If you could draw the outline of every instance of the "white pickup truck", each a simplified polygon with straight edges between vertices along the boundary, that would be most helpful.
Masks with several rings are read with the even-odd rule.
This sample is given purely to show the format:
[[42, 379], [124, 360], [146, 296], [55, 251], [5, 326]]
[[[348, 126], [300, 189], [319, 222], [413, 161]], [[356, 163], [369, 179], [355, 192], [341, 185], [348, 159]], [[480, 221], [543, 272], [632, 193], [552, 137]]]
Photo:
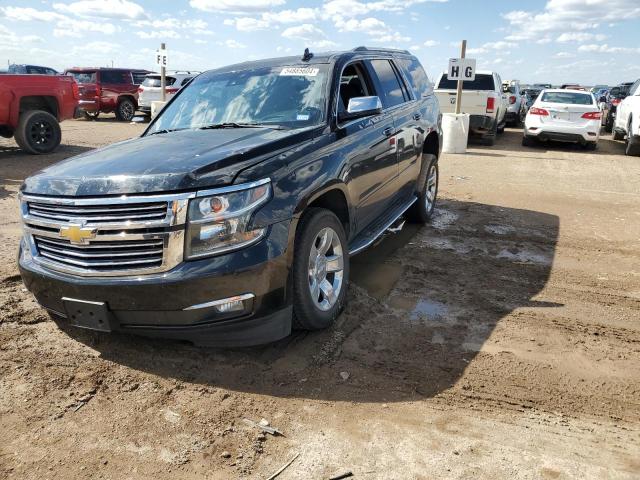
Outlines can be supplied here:
[[[488, 145], [494, 145], [497, 133], [503, 133], [505, 126], [505, 114], [508, 106], [506, 95], [502, 93], [502, 82], [500, 77], [496, 72], [484, 71], [477, 71], [474, 81], [464, 81], [461, 108], [461, 112], [470, 114], [470, 133], [480, 136], [481, 140]], [[457, 81], [447, 80], [447, 74], [443, 73], [437, 83], [435, 93], [440, 105], [441, 113], [454, 113], [457, 99]]]
[[626, 137], [626, 147], [625, 151], [626, 155], [640, 156], [640, 78], [629, 88], [629, 95], [618, 104], [613, 131], [613, 140], [620, 140]]

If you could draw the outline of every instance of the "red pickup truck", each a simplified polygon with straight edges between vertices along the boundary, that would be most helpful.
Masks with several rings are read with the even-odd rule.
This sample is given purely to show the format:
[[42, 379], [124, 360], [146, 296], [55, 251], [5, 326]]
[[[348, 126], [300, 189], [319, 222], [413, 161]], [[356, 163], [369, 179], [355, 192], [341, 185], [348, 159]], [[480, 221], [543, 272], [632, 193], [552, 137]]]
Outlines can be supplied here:
[[16, 142], [24, 151], [34, 154], [42, 154], [51, 152], [61, 143], [61, 130], [58, 122], [75, 117], [79, 96], [77, 84], [72, 77], [56, 75], [8, 75], [0, 75], [0, 136], [7, 138], [15, 137]]

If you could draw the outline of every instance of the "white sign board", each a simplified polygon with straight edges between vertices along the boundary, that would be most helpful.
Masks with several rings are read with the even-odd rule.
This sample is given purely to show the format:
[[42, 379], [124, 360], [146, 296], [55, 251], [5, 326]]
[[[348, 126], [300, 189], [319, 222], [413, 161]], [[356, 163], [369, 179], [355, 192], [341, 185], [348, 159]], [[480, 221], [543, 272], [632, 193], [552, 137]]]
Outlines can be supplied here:
[[476, 60], [469, 58], [451, 58], [449, 61], [449, 65], [447, 73], [447, 80], [456, 80], [471, 81], [475, 80]]
[[160, 67], [167, 67], [168, 61], [168, 55], [167, 50], [157, 50], [155, 56], [155, 63]]

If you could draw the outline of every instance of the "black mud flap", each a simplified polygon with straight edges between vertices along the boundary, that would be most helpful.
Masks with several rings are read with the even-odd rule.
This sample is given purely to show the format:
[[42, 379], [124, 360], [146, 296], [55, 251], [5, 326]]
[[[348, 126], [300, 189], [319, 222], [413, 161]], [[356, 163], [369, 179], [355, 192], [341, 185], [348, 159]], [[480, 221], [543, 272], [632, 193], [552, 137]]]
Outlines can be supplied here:
[[76, 327], [99, 331], [107, 332], [111, 332], [111, 325], [112, 315], [105, 302], [97, 302], [72, 299], [66, 297], [62, 299], [69, 324]]

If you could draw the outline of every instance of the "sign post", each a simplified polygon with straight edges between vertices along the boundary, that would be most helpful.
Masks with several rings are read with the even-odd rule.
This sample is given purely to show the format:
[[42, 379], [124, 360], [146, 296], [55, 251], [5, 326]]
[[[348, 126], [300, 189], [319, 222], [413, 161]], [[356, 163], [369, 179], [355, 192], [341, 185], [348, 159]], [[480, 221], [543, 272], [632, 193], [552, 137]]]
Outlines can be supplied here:
[[449, 66], [447, 74], [448, 80], [457, 80], [457, 88], [455, 113], [460, 115], [462, 101], [463, 81], [471, 81], [475, 80], [476, 63], [475, 59], [468, 59], [465, 57], [466, 53], [466, 40], [463, 40], [461, 47], [461, 54], [460, 58], [451, 58], [449, 61]]
[[156, 53], [156, 65], [160, 66], [161, 72], [161, 98], [163, 102], [166, 101], [166, 69], [168, 56], [167, 55], [166, 47], [165, 43], [161, 43], [160, 49]]

